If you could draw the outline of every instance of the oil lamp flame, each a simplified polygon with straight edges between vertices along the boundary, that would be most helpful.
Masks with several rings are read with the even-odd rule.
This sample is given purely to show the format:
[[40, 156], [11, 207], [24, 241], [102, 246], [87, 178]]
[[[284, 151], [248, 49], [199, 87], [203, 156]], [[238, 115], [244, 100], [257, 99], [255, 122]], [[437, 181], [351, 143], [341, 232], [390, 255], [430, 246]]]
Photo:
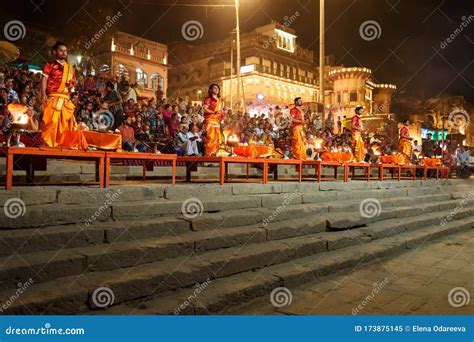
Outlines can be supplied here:
[[233, 134], [229, 135], [229, 136], [227, 140], [227, 144], [230, 146], [237, 146], [239, 143], [239, 139], [237, 135], [236, 134]]
[[26, 113], [28, 109], [29, 108], [25, 105], [19, 104], [11, 104], [7, 106], [8, 110], [11, 114], [12, 118], [12, 125], [17, 126], [23, 128], [28, 125], [29, 120], [29, 116]]

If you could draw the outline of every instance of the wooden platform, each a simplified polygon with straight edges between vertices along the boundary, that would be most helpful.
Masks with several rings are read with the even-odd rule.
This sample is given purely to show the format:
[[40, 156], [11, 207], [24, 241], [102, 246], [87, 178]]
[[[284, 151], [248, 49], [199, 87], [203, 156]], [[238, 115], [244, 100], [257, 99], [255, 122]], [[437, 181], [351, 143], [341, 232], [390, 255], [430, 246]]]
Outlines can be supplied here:
[[284, 159], [247, 158], [239, 157], [220, 157], [202, 156], [184, 157], [168, 154], [156, 154], [150, 153], [128, 152], [87, 151], [45, 148], [31, 148], [8, 147], [0, 150], [1, 154], [6, 157], [6, 174], [5, 189], [11, 189], [13, 180], [13, 170], [24, 170], [27, 174], [27, 182], [35, 184], [34, 175], [35, 170], [46, 170], [47, 159], [59, 159], [95, 162], [96, 167], [95, 178], [101, 187], [108, 187], [110, 183], [110, 165], [113, 160], [136, 160], [143, 168], [143, 180], [146, 180], [146, 171], [152, 171], [157, 161], [168, 163], [172, 166], [171, 184], [176, 184], [176, 168], [182, 164], [186, 169], [186, 181], [190, 182], [192, 178], [192, 172], [205, 163], [217, 164], [219, 168], [218, 181], [221, 185], [229, 180], [228, 164], [247, 164], [247, 180], [249, 180], [249, 165], [261, 165], [262, 171], [261, 182], [266, 185], [269, 181], [269, 173], [273, 173], [273, 180], [278, 180], [278, 166], [285, 165], [294, 165], [298, 174], [297, 181], [302, 182], [303, 166], [315, 167], [314, 181], [321, 182], [323, 167], [329, 167], [334, 168], [334, 179], [338, 180], [338, 169], [343, 167], [343, 181], [347, 182], [351, 171], [353, 181], [356, 177], [355, 171], [358, 167], [364, 170], [364, 180], [371, 181], [371, 169], [378, 168], [378, 180], [384, 181], [384, 170], [389, 170], [393, 179], [395, 175], [399, 181], [403, 172], [410, 173], [410, 178], [414, 180], [418, 177], [427, 180], [429, 171], [434, 169], [437, 180], [441, 177], [449, 179], [449, 168], [442, 166], [427, 166], [357, 163], [342, 163], [334, 161], [327, 161]]

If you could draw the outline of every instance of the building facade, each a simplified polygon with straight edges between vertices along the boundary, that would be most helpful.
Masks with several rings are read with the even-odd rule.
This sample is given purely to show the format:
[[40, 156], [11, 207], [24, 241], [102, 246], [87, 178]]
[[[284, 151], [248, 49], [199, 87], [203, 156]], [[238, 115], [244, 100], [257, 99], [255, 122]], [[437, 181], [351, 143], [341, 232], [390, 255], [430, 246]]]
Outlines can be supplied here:
[[[239, 91], [244, 97], [247, 110], [254, 108], [263, 109], [271, 105], [284, 105], [291, 104], [296, 96], [302, 97], [305, 102], [315, 102], [317, 97], [317, 76], [313, 53], [301, 47], [297, 44], [295, 31], [273, 22], [248, 33], [241, 34], [241, 70], [242, 86]], [[236, 44], [232, 34], [227, 38], [216, 42], [192, 46], [181, 43], [170, 45], [172, 70], [170, 68], [169, 87], [169, 94], [173, 97], [181, 97], [189, 101], [201, 101], [208, 89], [210, 83], [220, 84], [224, 102], [228, 106], [237, 106]]]
[[153, 41], [122, 32], [118, 32], [109, 41], [95, 49], [95, 53], [92, 60], [94, 66], [92, 71], [96, 73], [99, 72], [112, 73], [113, 76], [124, 77], [131, 83], [136, 83], [141, 96], [146, 97], [154, 97], [157, 90], [161, 89], [166, 95], [168, 86], [168, 50], [166, 45]]
[[372, 72], [369, 68], [361, 67], [339, 67], [332, 67], [328, 74], [329, 83], [331, 84], [331, 90], [325, 94], [327, 109], [334, 113], [334, 119], [336, 122], [340, 119], [342, 122], [350, 120], [354, 114], [354, 108], [358, 105], [364, 105], [366, 109], [362, 118], [367, 121], [367, 125], [372, 130], [376, 128], [383, 127], [383, 122], [391, 112], [390, 110], [392, 99], [392, 94], [396, 90], [396, 86], [392, 84], [378, 84], [372, 81]]

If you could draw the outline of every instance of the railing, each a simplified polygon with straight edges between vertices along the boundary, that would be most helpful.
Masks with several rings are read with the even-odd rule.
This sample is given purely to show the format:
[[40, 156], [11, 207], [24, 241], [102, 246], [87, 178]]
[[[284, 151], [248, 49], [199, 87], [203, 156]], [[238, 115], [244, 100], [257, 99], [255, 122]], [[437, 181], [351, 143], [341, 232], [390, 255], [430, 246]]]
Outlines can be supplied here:
[[[292, 74], [294, 73], [285, 72], [282, 70], [276, 70], [266, 66], [255, 65], [255, 71], [271, 75], [285, 78], [300, 82], [312, 84], [317, 84], [316, 79], [312, 79], [305, 76]], [[212, 71], [211, 78], [228, 77], [231, 75], [231, 69], [229, 68], [221, 71], [213, 72]], [[236, 76], [235, 70], [233, 75]]]
[[147, 60], [163, 64], [163, 58], [154, 55], [150, 55], [150, 58], [148, 58], [148, 54], [138, 51], [135, 50], [133, 55], [130, 54], [130, 48], [128, 48], [118, 45], [114, 45], [115, 52], [119, 52], [125, 54]]

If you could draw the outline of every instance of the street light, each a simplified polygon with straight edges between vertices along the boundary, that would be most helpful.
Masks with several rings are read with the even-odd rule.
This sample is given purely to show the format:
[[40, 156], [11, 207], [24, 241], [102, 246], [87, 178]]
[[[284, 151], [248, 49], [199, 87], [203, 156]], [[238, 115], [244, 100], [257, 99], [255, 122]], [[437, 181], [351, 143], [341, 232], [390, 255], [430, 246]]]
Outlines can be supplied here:
[[324, 91], [324, 74], [325, 42], [324, 38], [325, 34], [324, 29], [324, 0], [320, 0], [320, 43], [319, 60], [320, 58], [319, 69], [320, 69], [319, 80], [320, 87], [319, 92], [320, 96], [319, 97], [319, 102], [322, 104], [323, 112], [322, 114], [323, 128], [325, 124], [325, 108], [324, 104], [325, 100]]
[[240, 88], [242, 83], [241, 78], [240, 65], [241, 61], [240, 40], [240, 29], [239, 10], [240, 0], [235, 0], [236, 20], [236, 41], [237, 57], [236, 55], [237, 61], [236, 69], [237, 75], [237, 98], [239, 102], [240, 100], [245, 109], [244, 99], [241, 99], [240, 92]]

